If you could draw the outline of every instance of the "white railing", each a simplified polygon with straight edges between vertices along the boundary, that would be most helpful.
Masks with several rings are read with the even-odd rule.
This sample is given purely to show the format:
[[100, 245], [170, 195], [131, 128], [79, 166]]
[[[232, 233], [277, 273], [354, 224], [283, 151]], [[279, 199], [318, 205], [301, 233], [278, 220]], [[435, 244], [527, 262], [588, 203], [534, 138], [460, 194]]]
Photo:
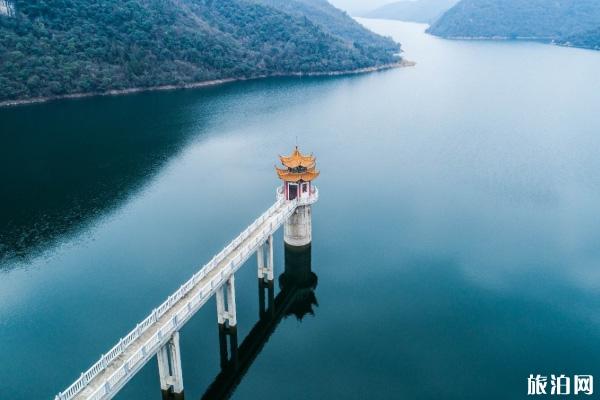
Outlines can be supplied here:
[[[312, 186], [309, 193], [300, 193], [300, 196], [296, 200], [298, 206], [307, 205], [311, 205], [317, 202], [319, 198], [319, 192], [316, 187]], [[276, 196], [279, 201], [284, 201], [285, 197], [283, 186], [281, 186], [276, 189]]]
[[317, 188], [316, 187], [312, 187], [309, 195], [304, 194], [297, 199], [297, 205], [300, 206], [311, 205], [317, 202], [319, 198], [319, 192]]
[[[153, 326], [167, 313], [171, 311], [178, 302], [195, 288], [200, 281], [206, 277], [251, 235], [257, 235], [254, 239], [245, 245], [243, 249], [239, 249], [236, 255], [191, 298], [186, 300], [176, 313], [167, 321], [132, 355], [115, 371], [108, 377], [103, 378], [101, 384], [88, 398], [94, 400], [99, 400], [121, 388], [159, 349], [170, 337], [177, 330], [202, 306], [227, 279], [234, 272], [251, 256], [261, 244], [280, 227], [298, 205], [298, 201], [286, 201], [278, 197], [278, 201], [231, 242], [196, 273], [173, 294], [123, 338], [107, 353], [101, 356], [99, 360], [68, 388], [56, 396], [55, 400], [71, 400], [102, 373], [105, 372], [110, 363], [125, 353], [130, 347], [137, 340]], [[256, 230], [269, 219], [272, 219], [257, 234]]]

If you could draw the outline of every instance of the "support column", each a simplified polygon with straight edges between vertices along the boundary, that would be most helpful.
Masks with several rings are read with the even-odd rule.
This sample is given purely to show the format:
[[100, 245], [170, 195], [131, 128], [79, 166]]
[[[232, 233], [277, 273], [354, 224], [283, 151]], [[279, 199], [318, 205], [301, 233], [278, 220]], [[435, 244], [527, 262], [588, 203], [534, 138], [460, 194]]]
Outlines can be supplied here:
[[309, 245], [312, 241], [312, 232], [311, 209], [311, 205], [306, 205], [304, 206], [298, 206], [294, 212], [284, 224], [284, 240], [287, 245], [294, 247], [304, 247]]
[[258, 277], [260, 281], [261, 280], [264, 279], [265, 271], [265, 257], [264, 252], [265, 244], [263, 244], [258, 247], [257, 254]]
[[226, 283], [227, 301], [228, 321], [229, 328], [236, 328], [237, 324], [236, 308], [235, 297], [234, 275], [231, 275], [229, 279], [228, 279]]
[[258, 275], [259, 281], [269, 282], [274, 280], [274, 262], [273, 235], [270, 235], [267, 239], [265, 243], [258, 248], [257, 253]]
[[237, 324], [235, 297], [235, 284], [234, 275], [231, 275], [221, 287], [217, 289], [216, 294], [218, 325], [226, 325], [230, 328], [235, 328]]
[[[267, 315], [268, 310], [273, 311], [274, 275], [274, 242], [273, 235], [270, 235], [265, 243], [259, 247], [258, 253], [258, 278], [259, 300], [259, 318], [262, 318]], [[265, 291], [268, 295], [268, 303], [265, 302]]]
[[216, 298], [217, 312], [218, 323], [219, 325], [223, 325], [224, 324], [226, 320], [226, 316], [225, 303], [223, 291], [224, 290], [223, 286], [222, 286], [217, 289], [217, 290], [215, 294]]
[[171, 360], [171, 373], [173, 393], [178, 394], [183, 393], [183, 381], [182, 372], [180, 351], [179, 336], [179, 332], [175, 332], [168, 344], [169, 349], [169, 353]]
[[273, 239], [273, 235], [270, 235], [267, 241], [268, 250], [267, 253], [267, 280], [271, 283], [274, 279], [274, 252]]
[[179, 332], [175, 332], [168, 342], [158, 351], [157, 356], [158, 361], [161, 390], [163, 393], [163, 398], [183, 399], [183, 392], [184, 390], [183, 383], [179, 339]]
[[[220, 355], [221, 367], [223, 368], [231, 361], [235, 366], [237, 363], [237, 322], [236, 311], [235, 288], [235, 278], [232, 274], [223, 285], [216, 290], [216, 295], [220, 350]], [[229, 345], [230, 349], [228, 349], [227, 338], [229, 336]]]
[[160, 380], [161, 391], [165, 392], [169, 390], [170, 388], [169, 380], [170, 376], [170, 368], [168, 354], [168, 344], [160, 348], [157, 354], [158, 363]]

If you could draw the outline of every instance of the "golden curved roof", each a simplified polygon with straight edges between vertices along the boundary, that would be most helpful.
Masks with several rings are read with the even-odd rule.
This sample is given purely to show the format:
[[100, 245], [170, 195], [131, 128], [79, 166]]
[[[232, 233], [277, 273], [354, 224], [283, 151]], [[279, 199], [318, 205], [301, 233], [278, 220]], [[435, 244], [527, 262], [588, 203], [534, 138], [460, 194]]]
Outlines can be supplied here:
[[294, 150], [290, 156], [280, 156], [281, 163], [285, 166], [289, 168], [293, 168], [302, 167], [309, 169], [310, 168], [314, 168], [316, 163], [315, 157], [312, 155], [305, 155], [301, 154], [297, 146], [296, 146]]
[[309, 182], [317, 178], [321, 173], [313, 168], [307, 170], [303, 172], [299, 172], [297, 173], [287, 170], [276, 168], [279, 178], [286, 182], [298, 182], [300, 181]]
[[294, 150], [290, 156], [280, 156], [281, 163], [286, 167], [285, 169], [275, 167], [277, 173], [280, 179], [286, 182], [309, 182], [317, 178], [320, 173], [316, 168], [316, 158], [312, 155], [303, 155], [296, 146]]

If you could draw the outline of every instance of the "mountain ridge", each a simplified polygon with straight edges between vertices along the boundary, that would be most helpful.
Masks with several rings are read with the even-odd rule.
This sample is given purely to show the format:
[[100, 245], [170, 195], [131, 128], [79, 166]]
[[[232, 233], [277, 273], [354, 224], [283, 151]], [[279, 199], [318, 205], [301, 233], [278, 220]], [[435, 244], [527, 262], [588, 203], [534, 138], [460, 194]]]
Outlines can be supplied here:
[[364, 14], [363, 17], [368, 18], [373, 18], [394, 19], [404, 21], [424, 23], [433, 23], [449, 9], [455, 5], [460, 0], [404, 0], [387, 4], [377, 8]]
[[[51, 98], [90, 93], [102, 93], [169, 86], [183, 87], [204, 82], [287, 74], [325, 73], [386, 66], [400, 61], [400, 46], [392, 40], [372, 33], [326, 2], [319, 0], [300, 0], [313, 15], [286, 12], [283, 5], [268, 5], [262, 0], [47, 0], [38, 3], [16, 0], [14, 17], [0, 16], [0, 102], [23, 101], [28, 99]], [[338, 25], [359, 36], [361, 40], [326, 30], [322, 24], [327, 12], [338, 15]]]
[[600, 24], [600, 3], [596, 0], [555, 0], [551, 2], [544, 0], [462, 0], [450, 9], [426, 31], [440, 37], [460, 39], [468, 38], [483, 39], [516, 39], [539, 40], [563, 44], [577, 45], [584, 42], [586, 34], [591, 34]]

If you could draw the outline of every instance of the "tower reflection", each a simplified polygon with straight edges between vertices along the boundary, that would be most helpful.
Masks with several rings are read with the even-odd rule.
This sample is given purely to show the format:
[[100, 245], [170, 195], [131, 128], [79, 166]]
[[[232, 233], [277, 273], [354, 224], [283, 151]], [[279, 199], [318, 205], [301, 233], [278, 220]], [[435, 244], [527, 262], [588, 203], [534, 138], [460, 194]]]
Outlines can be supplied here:
[[318, 276], [311, 269], [311, 245], [299, 249], [285, 245], [285, 271], [279, 278], [280, 292], [275, 298], [273, 281], [269, 282], [259, 279], [258, 285], [259, 297], [259, 319], [241, 344], [237, 346], [237, 329], [219, 328], [219, 336], [221, 360], [221, 371], [201, 398], [205, 400], [216, 400], [229, 398], [282, 320], [293, 314], [298, 320], [302, 320], [307, 314], [314, 315], [314, 307], [318, 305], [315, 291], [318, 281]]

